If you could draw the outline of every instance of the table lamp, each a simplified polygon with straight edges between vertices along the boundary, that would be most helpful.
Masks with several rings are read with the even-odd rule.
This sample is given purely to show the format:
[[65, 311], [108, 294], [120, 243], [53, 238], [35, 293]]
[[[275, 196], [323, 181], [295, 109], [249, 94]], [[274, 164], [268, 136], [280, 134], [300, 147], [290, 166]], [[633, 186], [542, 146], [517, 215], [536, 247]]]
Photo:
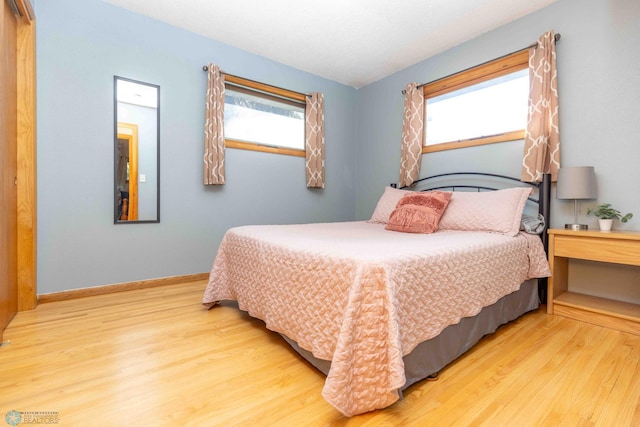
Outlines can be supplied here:
[[578, 200], [596, 199], [597, 195], [596, 182], [594, 167], [590, 166], [585, 166], [581, 167], [572, 167], [560, 168], [558, 171], [556, 199], [570, 199], [574, 200], [574, 220], [573, 224], [565, 224], [565, 229], [578, 230], [588, 230], [588, 225], [578, 223]]

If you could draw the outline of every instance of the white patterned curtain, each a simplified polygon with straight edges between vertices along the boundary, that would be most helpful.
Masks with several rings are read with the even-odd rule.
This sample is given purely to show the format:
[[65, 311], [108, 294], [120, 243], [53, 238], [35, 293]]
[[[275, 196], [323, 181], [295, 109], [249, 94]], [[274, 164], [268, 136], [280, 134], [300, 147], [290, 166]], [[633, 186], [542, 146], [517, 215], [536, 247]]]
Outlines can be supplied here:
[[206, 97], [206, 108], [204, 150], [204, 184], [208, 185], [225, 184], [224, 158], [225, 154], [225, 145], [223, 129], [224, 117], [224, 76], [220, 71], [219, 67], [213, 64], [208, 64], [208, 83]]
[[306, 97], [305, 120], [305, 145], [306, 167], [306, 179], [308, 188], [324, 188], [325, 183], [324, 160], [324, 146], [325, 142], [324, 133], [324, 98], [322, 93], [313, 92], [311, 95]]
[[542, 35], [539, 39], [536, 46], [529, 50], [529, 68], [530, 88], [527, 125], [524, 148], [522, 174], [521, 181], [532, 182], [541, 182], [543, 174], [549, 173], [553, 182], [557, 181], [557, 172], [560, 167], [560, 146], [558, 120], [558, 100], [555, 37], [554, 32], [550, 31]]
[[422, 154], [422, 145], [424, 126], [425, 100], [422, 90], [417, 88], [417, 83], [411, 83], [406, 86], [405, 96], [401, 151], [400, 176], [399, 183], [399, 187], [408, 186], [419, 178]]

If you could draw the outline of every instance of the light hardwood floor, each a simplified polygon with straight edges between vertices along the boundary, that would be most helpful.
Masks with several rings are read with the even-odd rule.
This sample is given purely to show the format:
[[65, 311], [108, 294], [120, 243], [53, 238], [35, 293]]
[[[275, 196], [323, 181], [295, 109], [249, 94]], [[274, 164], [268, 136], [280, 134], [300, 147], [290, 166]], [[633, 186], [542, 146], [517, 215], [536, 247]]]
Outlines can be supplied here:
[[546, 314], [543, 308], [500, 328], [443, 371], [438, 381], [418, 383], [405, 392], [404, 399], [386, 409], [346, 419], [321, 398], [324, 377], [294, 353], [278, 335], [266, 330], [263, 324], [228, 304], [208, 311], [199, 304], [205, 281], [42, 304], [32, 311], [19, 312], [4, 334], [10, 344], [0, 348], [0, 425], [9, 410], [58, 413], [59, 425], [68, 426], [369, 426], [473, 426], [640, 426], [640, 337]]

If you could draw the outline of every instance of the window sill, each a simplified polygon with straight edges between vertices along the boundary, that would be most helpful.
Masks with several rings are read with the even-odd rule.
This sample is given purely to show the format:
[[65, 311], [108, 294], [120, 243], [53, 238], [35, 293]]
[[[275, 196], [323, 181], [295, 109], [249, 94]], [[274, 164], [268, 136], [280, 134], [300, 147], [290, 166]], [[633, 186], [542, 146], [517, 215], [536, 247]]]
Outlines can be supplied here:
[[423, 146], [422, 151], [423, 154], [454, 149], [490, 144], [524, 139], [525, 135], [525, 130], [519, 130], [490, 136], [457, 141], [435, 144], [436, 145]]
[[225, 148], [232, 148], [248, 150], [253, 151], [264, 152], [276, 154], [287, 155], [301, 157], [305, 157], [306, 155], [304, 150], [293, 149], [281, 147], [271, 146], [248, 142], [229, 139], [225, 139]]

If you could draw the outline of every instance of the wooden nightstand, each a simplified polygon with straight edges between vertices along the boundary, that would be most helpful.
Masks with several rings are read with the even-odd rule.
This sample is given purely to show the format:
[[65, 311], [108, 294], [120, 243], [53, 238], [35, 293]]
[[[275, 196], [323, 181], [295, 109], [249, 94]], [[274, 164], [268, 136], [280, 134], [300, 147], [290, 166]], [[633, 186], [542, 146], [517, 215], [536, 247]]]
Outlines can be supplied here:
[[555, 314], [630, 333], [640, 335], [640, 305], [577, 293], [568, 291], [568, 260], [571, 258], [629, 265], [640, 266], [640, 232], [626, 232], [576, 231], [561, 229], [549, 229], [549, 262], [552, 274], [548, 281], [547, 310], [549, 314]]

